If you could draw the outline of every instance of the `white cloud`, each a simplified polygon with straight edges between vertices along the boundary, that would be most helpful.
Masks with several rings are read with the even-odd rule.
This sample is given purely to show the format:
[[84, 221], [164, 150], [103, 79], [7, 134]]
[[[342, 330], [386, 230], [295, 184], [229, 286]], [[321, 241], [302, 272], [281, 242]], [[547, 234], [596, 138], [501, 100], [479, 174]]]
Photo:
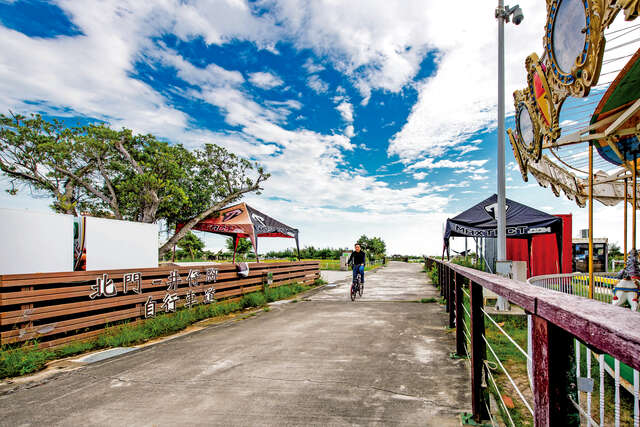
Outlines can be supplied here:
[[419, 180], [423, 180], [428, 174], [425, 172], [417, 172], [412, 175], [414, 179]]
[[350, 125], [345, 128], [344, 133], [348, 138], [352, 138], [355, 134], [353, 125]]
[[317, 64], [310, 58], [309, 57], [303, 66], [307, 71], [310, 74], [318, 73], [319, 72], [325, 70], [325, 67], [321, 65]]
[[336, 108], [340, 113], [343, 119], [344, 120], [348, 123], [352, 123], [354, 121], [353, 114], [353, 105], [346, 101], [342, 101]]
[[258, 72], [250, 74], [249, 80], [252, 84], [259, 87], [263, 89], [271, 89], [275, 87], [282, 86], [283, 82], [279, 77], [271, 73], [267, 72]]
[[319, 77], [315, 74], [310, 76], [307, 80], [308, 86], [318, 94], [323, 94], [329, 91], [329, 85]]
[[[423, 7], [430, 12], [424, 23], [428, 40], [438, 52], [438, 67], [434, 75], [418, 83], [419, 97], [402, 129], [392, 138], [388, 153], [408, 160], [420, 155], [441, 156], [450, 148], [462, 144], [480, 131], [493, 131], [497, 118], [497, 22], [493, 17], [494, 6], [483, 2], [470, 2], [453, 16], [447, 2], [433, 1]], [[510, 95], [514, 90], [525, 86], [524, 59], [532, 52], [541, 53], [542, 28], [546, 18], [546, 9], [532, 0], [524, 0], [519, 3], [527, 18], [517, 27], [511, 24], [505, 25], [505, 59], [506, 85], [505, 98], [507, 111], [513, 111], [513, 103]], [[455, 30], [452, 30], [452, 19], [455, 19]]]
[[[63, 6], [84, 35], [75, 37], [62, 36], [50, 39], [32, 38], [0, 25], [0, 74], [0, 105], [19, 111], [34, 111], [34, 106], [23, 101], [38, 101], [37, 110], [65, 115], [83, 115], [109, 121], [116, 127], [125, 125], [139, 131], [160, 133], [168, 137], [177, 135], [187, 124], [187, 115], [166, 103], [163, 97], [146, 84], [130, 77], [138, 52], [145, 46], [145, 37], [155, 32], [154, 28], [141, 17], [151, 12], [152, 7], [138, 2], [128, 13], [121, 13], [112, 6], [104, 3], [96, 4], [89, 8], [79, 3], [61, 2]], [[157, 24], [162, 25], [164, 20], [158, 17]]]
[[433, 158], [427, 158], [409, 166], [407, 169], [411, 170], [420, 169], [428, 169], [445, 168], [458, 169], [462, 171], [469, 168], [480, 167], [484, 165], [488, 162], [488, 159], [475, 160], [465, 161], [452, 161], [447, 159], [435, 161]]

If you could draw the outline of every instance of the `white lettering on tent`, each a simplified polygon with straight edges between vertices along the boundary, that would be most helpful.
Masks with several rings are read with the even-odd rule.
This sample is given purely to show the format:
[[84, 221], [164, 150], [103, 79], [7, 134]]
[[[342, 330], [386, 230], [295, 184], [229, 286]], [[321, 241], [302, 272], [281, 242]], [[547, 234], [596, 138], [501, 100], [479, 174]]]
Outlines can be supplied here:
[[549, 227], [538, 227], [536, 228], [531, 228], [528, 230], [528, 234], [534, 234], [547, 233], [551, 233], [551, 228]]
[[[497, 203], [493, 203], [495, 204], [488, 205], [484, 207], [484, 208], [489, 215], [494, 218], [495, 218], [495, 211], [498, 205]], [[508, 210], [509, 206], [508, 204], [505, 204], [505, 212]]]
[[252, 214], [252, 219], [256, 220], [261, 225], [264, 227], [266, 226], [264, 222], [264, 218], [258, 215], [254, 214]]

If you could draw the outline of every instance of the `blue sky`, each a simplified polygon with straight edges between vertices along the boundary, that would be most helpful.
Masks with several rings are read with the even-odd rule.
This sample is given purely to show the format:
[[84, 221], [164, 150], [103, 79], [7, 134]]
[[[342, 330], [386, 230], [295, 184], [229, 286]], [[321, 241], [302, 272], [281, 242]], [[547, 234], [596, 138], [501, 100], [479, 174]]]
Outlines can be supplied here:
[[[443, 221], [495, 192], [496, 156], [496, 26], [492, 5], [477, 1], [454, 13], [444, 1], [357, 1], [245, 0], [129, 2], [117, 0], [91, 3], [61, 0], [49, 2], [0, 0], [0, 106], [21, 113], [39, 112], [69, 122], [98, 120], [154, 134], [171, 142], [194, 147], [210, 141], [263, 164], [272, 175], [261, 196], [250, 196], [246, 200], [257, 208], [301, 229], [302, 245], [349, 246], [361, 234], [382, 236], [393, 253], [438, 253], [440, 246]], [[507, 26], [507, 126], [513, 125], [511, 91], [525, 85], [524, 60], [529, 53], [543, 51], [541, 30], [545, 18], [544, 1], [522, 0], [526, 18], [520, 27]], [[554, 213], [575, 213], [574, 231], [586, 224], [584, 210], [538, 186], [534, 179], [523, 183], [507, 142], [508, 197]], [[26, 191], [14, 198], [2, 192], [0, 206], [47, 210], [47, 199], [31, 197]], [[291, 242], [272, 239], [261, 244], [261, 249], [288, 247]], [[208, 247], [221, 247], [223, 239], [207, 237]], [[614, 234], [614, 223], [601, 226]]]

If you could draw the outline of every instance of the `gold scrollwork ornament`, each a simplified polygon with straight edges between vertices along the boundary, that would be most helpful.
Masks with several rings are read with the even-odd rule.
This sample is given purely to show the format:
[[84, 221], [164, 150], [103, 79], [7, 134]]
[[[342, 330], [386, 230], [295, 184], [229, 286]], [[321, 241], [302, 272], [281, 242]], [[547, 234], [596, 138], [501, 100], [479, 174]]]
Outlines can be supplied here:
[[554, 95], [548, 82], [549, 67], [542, 65], [536, 53], [532, 53], [526, 59], [525, 64], [527, 72], [527, 78], [528, 90], [530, 94], [531, 103], [534, 107], [531, 116], [532, 121], [537, 122], [536, 124], [542, 137], [542, 143], [552, 143], [560, 136], [559, 117], [559, 111], [563, 102], [567, 98], [565, 94]]
[[[591, 87], [598, 82], [605, 47], [604, 30], [608, 24], [605, 25], [603, 6], [602, 0], [547, 0], [547, 20], [543, 41], [548, 67], [548, 82], [554, 91], [564, 89], [573, 97], [584, 97], [588, 95]], [[558, 64], [554, 49], [553, 42], [555, 23], [560, 8], [565, 1], [579, 1], [583, 5], [585, 12], [585, 22], [581, 32], [586, 35], [582, 51], [578, 53], [571, 70], [563, 70]], [[608, 14], [607, 18], [613, 19], [612, 15]], [[606, 11], [610, 11], [609, 7], [605, 7]]]
[[[542, 136], [540, 129], [539, 118], [533, 119], [538, 114], [528, 89], [514, 91], [513, 96], [516, 115], [516, 131], [514, 136], [518, 141], [520, 145], [536, 163], [540, 159], [542, 152]], [[523, 111], [526, 111], [529, 115], [532, 127], [532, 141], [528, 144], [523, 136], [520, 122]]]
[[512, 129], [507, 129], [507, 133], [513, 150], [514, 156], [519, 167], [522, 176], [524, 181], [527, 182], [528, 180], [528, 159], [527, 155], [524, 151], [517, 139], [514, 135]]

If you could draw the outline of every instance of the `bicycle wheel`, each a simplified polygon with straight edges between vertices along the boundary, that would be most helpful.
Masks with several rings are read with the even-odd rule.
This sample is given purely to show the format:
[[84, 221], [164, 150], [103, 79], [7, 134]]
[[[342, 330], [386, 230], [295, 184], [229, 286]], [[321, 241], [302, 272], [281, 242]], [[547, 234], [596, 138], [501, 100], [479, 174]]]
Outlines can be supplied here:
[[355, 301], [356, 295], [357, 294], [356, 283], [352, 283], [350, 291], [350, 296], [352, 301]]
[[363, 293], [364, 285], [365, 284], [361, 282], [361, 278], [359, 276], [358, 278], [358, 292], [360, 297], [362, 297]]

